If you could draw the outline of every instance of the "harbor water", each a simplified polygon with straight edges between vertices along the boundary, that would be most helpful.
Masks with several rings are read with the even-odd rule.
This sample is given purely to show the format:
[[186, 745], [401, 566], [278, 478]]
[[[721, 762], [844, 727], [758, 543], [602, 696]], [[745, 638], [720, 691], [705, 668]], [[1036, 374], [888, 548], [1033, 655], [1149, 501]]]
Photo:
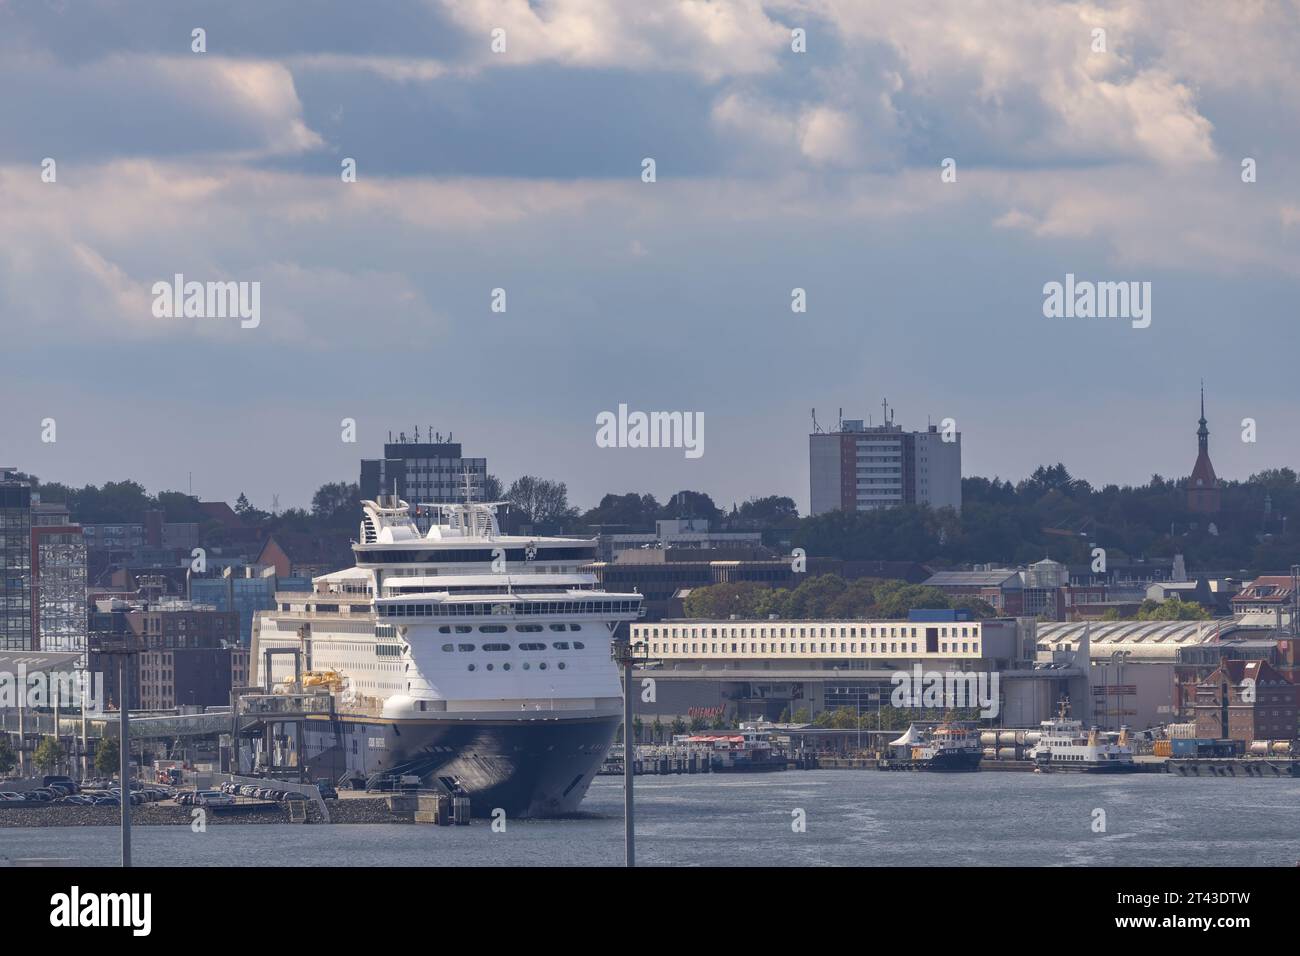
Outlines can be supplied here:
[[[982, 773], [943, 775], [824, 770], [756, 775], [641, 777], [635, 782], [639, 865], [804, 866], [808, 865], [1295, 866], [1300, 862], [1300, 780], [1179, 778], [1163, 774], [1112, 776]], [[466, 828], [403, 824], [214, 826], [195, 834], [188, 826], [135, 828], [131, 837], [136, 865], [331, 866], [620, 865], [623, 851], [621, 779], [597, 777], [577, 817], [557, 820], [506, 820], [504, 832], [495, 832], [487, 819]], [[117, 865], [119, 832], [112, 827], [0, 828], [0, 858], [65, 858], [79, 865]]]

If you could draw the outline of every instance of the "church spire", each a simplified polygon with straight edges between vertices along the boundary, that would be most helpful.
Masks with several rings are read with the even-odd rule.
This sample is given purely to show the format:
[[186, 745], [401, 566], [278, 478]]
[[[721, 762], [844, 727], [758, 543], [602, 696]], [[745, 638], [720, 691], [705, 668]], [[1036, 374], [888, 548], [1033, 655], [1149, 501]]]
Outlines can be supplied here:
[[1189, 481], [1188, 490], [1188, 506], [1190, 511], [1211, 514], [1219, 513], [1220, 507], [1220, 488], [1208, 452], [1208, 426], [1204, 408], [1204, 384], [1202, 379], [1201, 388], [1201, 414], [1198, 424], [1198, 456]]
[[1201, 412], [1197, 430], [1199, 451], [1203, 454], [1208, 454], [1208, 436], [1209, 434], [1205, 415], [1204, 396], [1204, 383], [1202, 379], [1201, 384]]

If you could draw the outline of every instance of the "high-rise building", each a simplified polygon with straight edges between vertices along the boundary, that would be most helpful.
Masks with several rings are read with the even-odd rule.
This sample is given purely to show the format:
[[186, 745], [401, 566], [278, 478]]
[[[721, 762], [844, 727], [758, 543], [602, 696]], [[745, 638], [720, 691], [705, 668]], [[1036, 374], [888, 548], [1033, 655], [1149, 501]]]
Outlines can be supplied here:
[[0, 468], [0, 650], [33, 650], [31, 526], [31, 490], [28, 483], [19, 479], [12, 468]]
[[87, 577], [87, 549], [82, 527], [72, 523], [67, 506], [62, 504], [33, 503], [32, 509], [31, 546], [32, 624], [37, 648], [42, 651], [73, 652], [83, 655], [81, 663], [85, 663], [89, 620], [86, 591]]
[[463, 458], [461, 444], [448, 441], [420, 441], [418, 430], [413, 441], [400, 432], [397, 441], [385, 443], [383, 459], [362, 460], [359, 487], [362, 500], [374, 500], [381, 494], [392, 494], [395, 485], [399, 497], [413, 504], [460, 502], [464, 500], [465, 472], [469, 472], [474, 493], [481, 497], [487, 472], [486, 458]]
[[1198, 424], [1198, 455], [1188, 485], [1188, 508], [1191, 512], [1205, 514], [1218, 514], [1221, 506], [1221, 490], [1208, 453], [1208, 430], [1204, 407], [1204, 389], [1202, 384], [1201, 393], [1201, 414]]
[[893, 422], [891, 414], [884, 425], [868, 426], [861, 420], [843, 420], [836, 432], [815, 432], [809, 436], [810, 466], [810, 513], [814, 515], [834, 510], [863, 511], [909, 504], [961, 509], [961, 436], [959, 432], [942, 432], [933, 424], [924, 432], [907, 432]]

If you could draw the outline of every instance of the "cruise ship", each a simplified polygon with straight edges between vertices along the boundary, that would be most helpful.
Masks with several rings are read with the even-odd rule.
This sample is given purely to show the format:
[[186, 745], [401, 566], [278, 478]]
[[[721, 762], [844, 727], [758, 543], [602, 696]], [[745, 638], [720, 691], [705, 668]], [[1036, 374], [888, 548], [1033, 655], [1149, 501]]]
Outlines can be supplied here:
[[642, 616], [642, 595], [599, 591], [594, 573], [583, 569], [597, 558], [592, 539], [502, 535], [496, 517], [497, 503], [419, 505], [433, 515], [428, 532], [420, 531], [409, 504], [394, 494], [363, 502], [359, 538], [353, 545], [355, 567], [314, 578], [311, 593], [278, 593], [276, 610], [257, 612], [251, 658], [255, 684], [295, 683], [293, 655], [272, 654], [270, 680], [259, 673], [268, 649], [297, 649], [309, 682], [334, 696], [333, 719], [306, 720], [297, 755], [316, 778], [418, 782], [422, 788], [470, 797], [473, 814], [486, 816], [501, 808], [509, 817], [561, 815], [577, 809], [622, 723], [622, 688], [618, 667], [611, 657], [611, 638], [618, 625]]

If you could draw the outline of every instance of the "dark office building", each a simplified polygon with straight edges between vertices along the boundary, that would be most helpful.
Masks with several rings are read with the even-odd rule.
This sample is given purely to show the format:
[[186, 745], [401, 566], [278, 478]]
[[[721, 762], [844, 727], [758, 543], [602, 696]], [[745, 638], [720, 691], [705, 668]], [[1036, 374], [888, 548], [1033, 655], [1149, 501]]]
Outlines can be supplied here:
[[362, 500], [374, 500], [381, 494], [392, 494], [395, 483], [398, 496], [412, 504], [460, 502], [464, 500], [465, 472], [469, 472], [474, 491], [481, 501], [487, 470], [486, 458], [463, 458], [461, 444], [449, 442], [419, 442], [406, 440], [405, 434], [400, 434], [398, 442], [385, 443], [383, 459], [362, 460], [359, 487]]
[[0, 650], [33, 650], [35, 646], [32, 624], [31, 502], [31, 489], [27, 483], [16, 478], [13, 469], [0, 468]]

